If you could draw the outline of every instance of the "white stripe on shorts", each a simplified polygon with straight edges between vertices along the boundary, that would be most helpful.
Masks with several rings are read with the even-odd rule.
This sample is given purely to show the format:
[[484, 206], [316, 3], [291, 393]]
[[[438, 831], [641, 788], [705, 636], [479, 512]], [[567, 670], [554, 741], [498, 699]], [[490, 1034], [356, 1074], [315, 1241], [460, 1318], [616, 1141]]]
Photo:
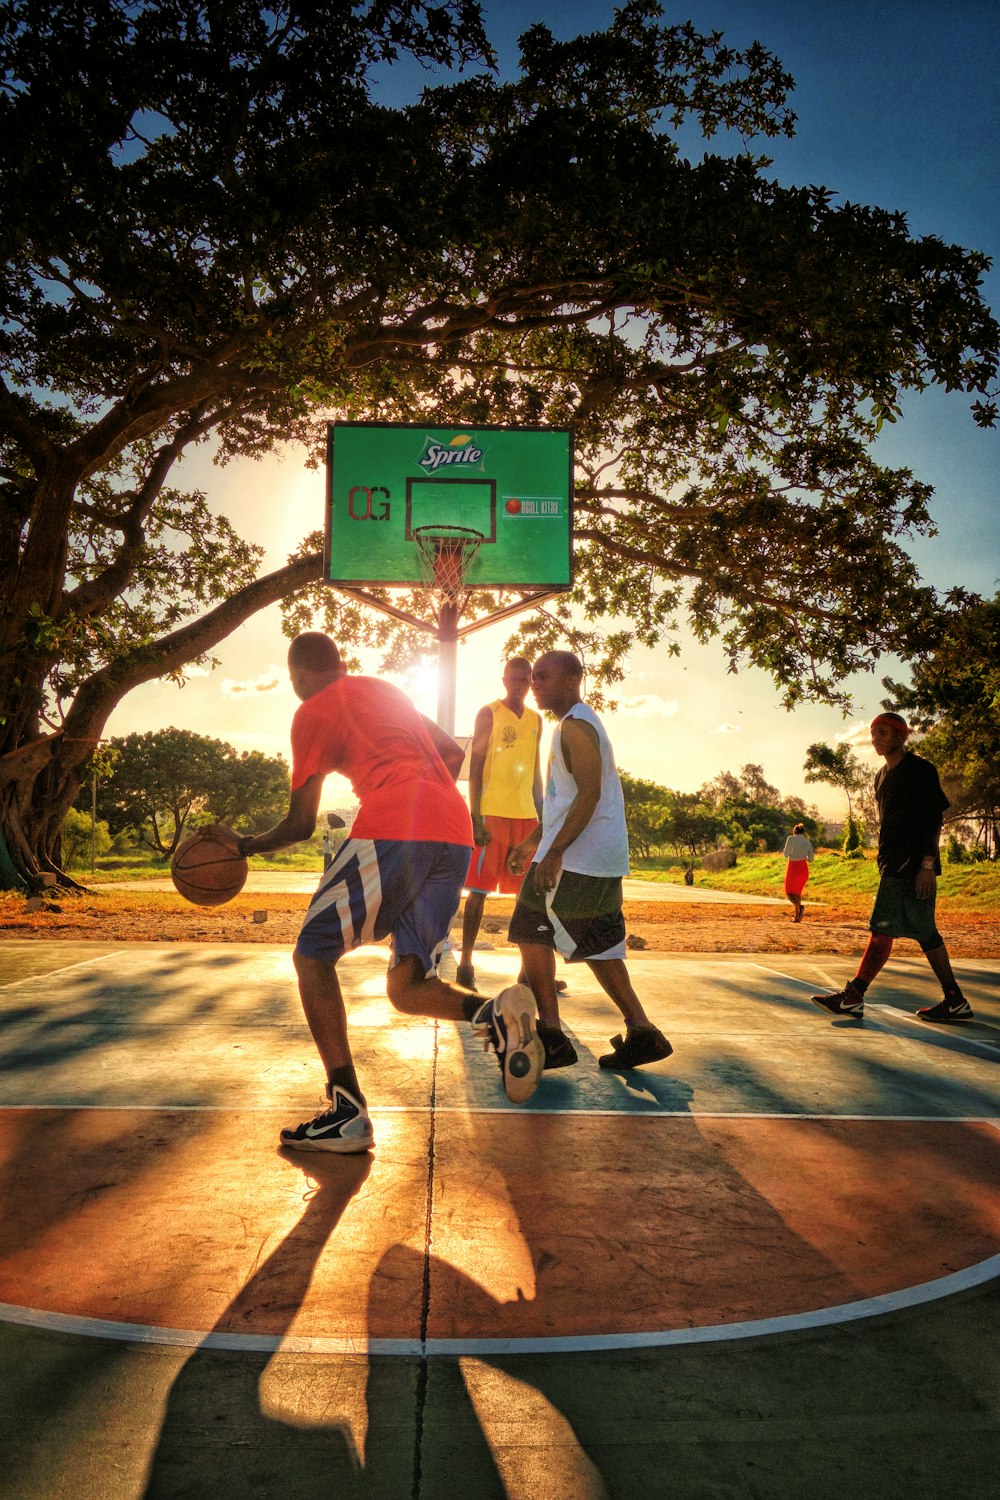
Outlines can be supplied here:
[[[374, 940], [374, 931], [382, 900], [381, 879], [374, 840], [346, 840], [330, 868], [324, 874], [302, 923], [302, 931], [313, 920], [335, 906], [340, 921], [344, 952]], [[358, 861], [357, 877], [361, 883], [365, 917], [360, 933], [355, 930], [351, 909], [350, 884], [341, 877], [342, 868], [354, 858]]]

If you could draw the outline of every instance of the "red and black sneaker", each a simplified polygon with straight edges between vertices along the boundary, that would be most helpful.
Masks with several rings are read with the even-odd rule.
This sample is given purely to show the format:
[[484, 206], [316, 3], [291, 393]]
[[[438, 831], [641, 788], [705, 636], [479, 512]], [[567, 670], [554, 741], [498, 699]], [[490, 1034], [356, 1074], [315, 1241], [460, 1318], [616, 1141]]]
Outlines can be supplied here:
[[936, 1023], [951, 1023], [974, 1019], [974, 1012], [964, 996], [958, 995], [944, 999], [935, 1006], [916, 1010], [917, 1017], [924, 1021]]

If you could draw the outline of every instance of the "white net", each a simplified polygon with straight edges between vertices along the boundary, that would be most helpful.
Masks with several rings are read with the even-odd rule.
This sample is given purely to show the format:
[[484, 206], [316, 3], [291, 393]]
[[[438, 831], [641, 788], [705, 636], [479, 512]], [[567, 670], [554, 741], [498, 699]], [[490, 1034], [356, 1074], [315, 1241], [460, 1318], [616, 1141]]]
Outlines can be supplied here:
[[470, 528], [440, 525], [418, 527], [412, 533], [417, 548], [424, 584], [443, 598], [453, 600], [467, 588], [468, 571], [484, 538], [481, 533]]

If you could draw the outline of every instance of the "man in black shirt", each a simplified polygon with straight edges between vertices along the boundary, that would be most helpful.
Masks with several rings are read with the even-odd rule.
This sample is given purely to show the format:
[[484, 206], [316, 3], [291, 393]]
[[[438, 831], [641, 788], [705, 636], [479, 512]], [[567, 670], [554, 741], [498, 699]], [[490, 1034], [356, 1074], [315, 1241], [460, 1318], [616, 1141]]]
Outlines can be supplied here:
[[863, 1018], [865, 993], [888, 959], [896, 936], [917, 940], [943, 990], [942, 1002], [915, 1012], [921, 1020], [945, 1023], [973, 1019], [973, 1012], [959, 988], [935, 920], [936, 876], [940, 874], [939, 843], [943, 814], [949, 805], [934, 765], [905, 748], [910, 729], [900, 714], [882, 713], [871, 722], [872, 745], [886, 762], [875, 776], [875, 793], [880, 815], [878, 858], [880, 881], [870, 921], [871, 937], [855, 978], [839, 993], [812, 996], [814, 1003], [835, 1014]]

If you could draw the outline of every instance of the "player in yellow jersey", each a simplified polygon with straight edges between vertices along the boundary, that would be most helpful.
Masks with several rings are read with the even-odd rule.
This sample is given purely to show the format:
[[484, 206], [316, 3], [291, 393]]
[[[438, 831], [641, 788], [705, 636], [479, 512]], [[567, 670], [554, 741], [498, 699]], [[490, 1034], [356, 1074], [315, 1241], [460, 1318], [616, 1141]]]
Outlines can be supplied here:
[[534, 830], [541, 818], [542, 794], [540, 762], [541, 715], [525, 703], [532, 679], [532, 664], [522, 657], [507, 661], [502, 678], [506, 696], [482, 707], [476, 717], [470, 755], [469, 800], [475, 845], [466, 882], [468, 893], [465, 904], [461, 961], [457, 973], [457, 983], [475, 990], [472, 955], [481, 922], [487, 893], [517, 894], [523, 877], [508, 871], [507, 854]]

